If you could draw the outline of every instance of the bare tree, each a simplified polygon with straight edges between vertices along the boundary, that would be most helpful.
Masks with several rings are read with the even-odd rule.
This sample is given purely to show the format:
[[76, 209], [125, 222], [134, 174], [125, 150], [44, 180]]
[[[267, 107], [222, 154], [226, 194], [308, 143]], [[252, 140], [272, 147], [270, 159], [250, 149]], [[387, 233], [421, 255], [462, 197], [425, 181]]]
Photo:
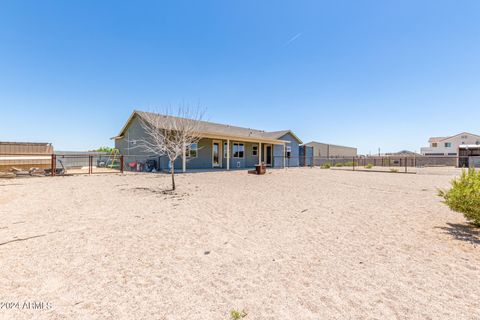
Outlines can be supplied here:
[[185, 162], [191, 145], [197, 143], [200, 139], [200, 132], [201, 122], [203, 115], [199, 108], [192, 110], [187, 107], [179, 107], [174, 117], [168, 109], [164, 114], [148, 112], [139, 112], [140, 123], [145, 133], [145, 138], [138, 141], [138, 146], [147, 152], [167, 157], [169, 161], [172, 183], [172, 190], [176, 190], [174, 161], [181, 156]]

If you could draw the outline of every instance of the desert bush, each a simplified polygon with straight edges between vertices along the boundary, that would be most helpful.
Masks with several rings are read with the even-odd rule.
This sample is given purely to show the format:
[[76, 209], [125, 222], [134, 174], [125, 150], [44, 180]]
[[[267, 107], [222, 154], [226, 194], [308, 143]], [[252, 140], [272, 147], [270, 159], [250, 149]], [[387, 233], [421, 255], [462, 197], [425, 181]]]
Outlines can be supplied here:
[[398, 169], [394, 168], [390, 168], [390, 172], [394, 173], [398, 173], [400, 171]]
[[345, 161], [344, 166], [351, 166], [349, 167], [353, 166], [357, 166], [357, 162], [355, 162], [349, 161], [351, 162], [346, 162]]
[[452, 186], [450, 190], [447, 191], [443, 190], [439, 190], [439, 195], [444, 199], [444, 203], [453, 211], [463, 213], [466, 219], [475, 225], [480, 227], [480, 172], [478, 172], [473, 168], [466, 171], [464, 170], [459, 178], [455, 179], [451, 182]]
[[345, 165], [342, 163], [338, 163], [334, 166], [337, 167], [342, 167]]
[[244, 311], [246, 310], [239, 311], [235, 310], [231, 310], [230, 312], [230, 316], [232, 320], [238, 320], [246, 317], [247, 315], [248, 314]]
[[323, 169], [328, 169], [332, 166], [331, 165], [330, 163], [326, 163], [322, 164], [320, 168]]
[[366, 165], [365, 168], [368, 169], [372, 169], [373, 167], [374, 166], [370, 163]]

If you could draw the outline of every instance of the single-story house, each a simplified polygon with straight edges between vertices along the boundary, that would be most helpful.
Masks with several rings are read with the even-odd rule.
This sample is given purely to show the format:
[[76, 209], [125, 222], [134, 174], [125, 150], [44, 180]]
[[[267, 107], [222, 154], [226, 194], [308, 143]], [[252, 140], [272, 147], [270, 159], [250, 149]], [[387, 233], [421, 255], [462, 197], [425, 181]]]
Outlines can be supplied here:
[[[299, 146], [303, 142], [290, 130], [286, 130], [270, 132], [204, 121], [199, 121], [199, 130], [201, 138], [198, 143], [189, 146], [185, 161], [180, 156], [174, 163], [175, 168], [184, 171], [189, 170], [221, 168], [226, 170], [244, 168], [251, 168], [260, 162], [269, 167], [278, 168], [289, 166], [299, 166]], [[170, 165], [167, 157], [148, 153], [138, 146], [140, 141], [144, 140], [146, 135], [141, 123], [147, 113], [142, 111], [134, 111], [116, 137], [114, 137], [116, 147], [124, 157], [126, 165], [133, 168], [136, 162], [150, 160], [149, 166], [154, 166], [156, 170], [168, 170]], [[158, 123], [167, 123], [173, 121], [176, 117], [150, 113], [150, 116], [162, 117]]]

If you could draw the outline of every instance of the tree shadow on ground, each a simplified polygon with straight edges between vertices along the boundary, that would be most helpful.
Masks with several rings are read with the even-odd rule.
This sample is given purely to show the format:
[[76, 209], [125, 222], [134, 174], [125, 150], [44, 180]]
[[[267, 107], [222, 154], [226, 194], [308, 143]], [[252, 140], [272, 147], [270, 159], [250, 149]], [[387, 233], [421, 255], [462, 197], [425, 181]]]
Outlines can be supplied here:
[[480, 245], [480, 228], [476, 227], [472, 225], [465, 224], [461, 224], [447, 223], [447, 227], [437, 227], [453, 237], [454, 239], [462, 241], [468, 242], [474, 245]]
[[159, 188], [141, 187], [135, 187], [133, 188], [129, 188], [129, 190], [144, 192], [152, 193], [154, 194], [167, 196], [171, 198], [174, 198], [181, 199], [184, 197], [189, 195], [188, 193], [180, 192], [177, 191], [170, 188], [164, 189]]

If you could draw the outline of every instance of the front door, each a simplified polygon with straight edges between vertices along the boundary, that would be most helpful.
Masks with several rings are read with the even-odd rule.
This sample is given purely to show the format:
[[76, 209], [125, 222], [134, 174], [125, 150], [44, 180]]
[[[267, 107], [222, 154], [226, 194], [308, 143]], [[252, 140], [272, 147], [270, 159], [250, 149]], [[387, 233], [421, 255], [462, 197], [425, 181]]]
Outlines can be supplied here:
[[212, 149], [212, 166], [215, 167], [221, 167], [222, 163], [220, 162], [222, 161], [221, 156], [221, 141], [214, 140], [213, 142]]
[[265, 157], [265, 165], [267, 166], [271, 166], [272, 164], [272, 146], [270, 145], [265, 145], [265, 153], [264, 151]]

